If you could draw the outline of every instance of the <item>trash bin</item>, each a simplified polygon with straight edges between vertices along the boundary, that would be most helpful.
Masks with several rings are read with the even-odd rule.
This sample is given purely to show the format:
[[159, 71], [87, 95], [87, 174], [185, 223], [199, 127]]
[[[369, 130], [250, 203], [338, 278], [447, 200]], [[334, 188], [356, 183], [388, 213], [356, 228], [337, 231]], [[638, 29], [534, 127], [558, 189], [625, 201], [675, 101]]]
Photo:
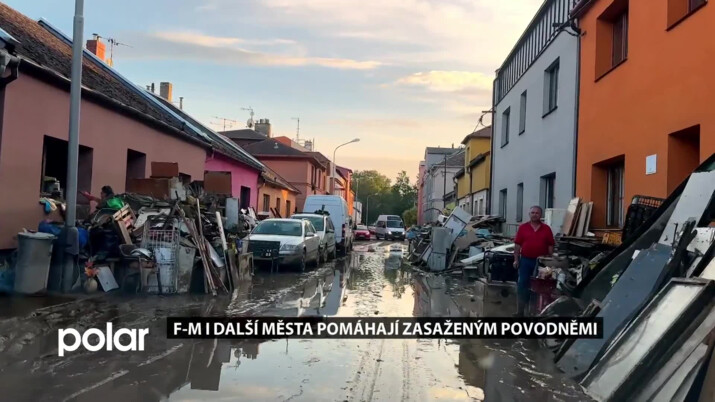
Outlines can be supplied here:
[[27, 233], [23, 232], [18, 234], [18, 257], [15, 269], [14, 291], [18, 293], [27, 294], [32, 294], [45, 292], [47, 288], [53, 244], [55, 236], [47, 233]]

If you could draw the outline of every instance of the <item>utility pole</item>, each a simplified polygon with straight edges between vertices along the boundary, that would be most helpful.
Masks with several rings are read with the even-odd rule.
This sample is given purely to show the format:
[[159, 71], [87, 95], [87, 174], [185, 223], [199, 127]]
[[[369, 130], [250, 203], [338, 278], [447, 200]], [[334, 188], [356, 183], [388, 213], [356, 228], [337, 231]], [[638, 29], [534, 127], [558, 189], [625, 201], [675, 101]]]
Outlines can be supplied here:
[[446, 196], [446, 187], [447, 179], [446, 181], [447, 167], [447, 156], [445, 153], [444, 158], [444, 165], [443, 180], [444, 182], [443, 187], [442, 210], [446, 209], [446, 204], [445, 200]]
[[[79, 140], [80, 115], [81, 99], [81, 85], [83, 53], [83, 35], [84, 21], [83, 14], [84, 0], [75, 0], [75, 12], [73, 26], [71, 79], [69, 129], [66, 195], [67, 209], [65, 223], [65, 246], [62, 251], [76, 251], [79, 241], [78, 231], [76, 226], [77, 195]], [[62, 290], [66, 293], [70, 292], [73, 284], [75, 269], [75, 254], [68, 252], [64, 256], [64, 262], [62, 282]]]

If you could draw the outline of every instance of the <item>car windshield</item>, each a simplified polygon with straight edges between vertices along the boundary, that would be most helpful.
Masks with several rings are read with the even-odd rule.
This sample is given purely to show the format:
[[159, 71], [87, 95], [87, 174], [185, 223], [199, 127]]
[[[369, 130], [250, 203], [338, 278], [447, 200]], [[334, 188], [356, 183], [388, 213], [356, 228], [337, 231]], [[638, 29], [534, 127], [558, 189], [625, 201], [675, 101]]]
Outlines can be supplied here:
[[392, 228], [402, 228], [404, 227], [402, 222], [400, 221], [388, 220], [387, 223], [387, 227]]
[[292, 236], [302, 236], [302, 226], [300, 221], [263, 221], [254, 229], [253, 234], [273, 235]]
[[305, 219], [312, 223], [316, 231], [323, 231], [324, 229], [324, 218], [322, 217], [302, 216], [296, 216], [297, 219]]
[[357, 228], [359, 230], [367, 230], [368, 228], [366, 226], [362, 225], [358, 225]]

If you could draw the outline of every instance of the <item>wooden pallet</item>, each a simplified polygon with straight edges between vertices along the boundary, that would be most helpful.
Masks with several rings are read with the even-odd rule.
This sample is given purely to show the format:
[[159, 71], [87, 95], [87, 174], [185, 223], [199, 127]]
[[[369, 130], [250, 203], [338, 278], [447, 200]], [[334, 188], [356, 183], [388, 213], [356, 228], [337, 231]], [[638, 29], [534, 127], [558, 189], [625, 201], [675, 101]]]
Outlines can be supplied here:
[[134, 232], [135, 228], [134, 223], [136, 219], [133, 212], [129, 206], [130, 205], [126, 205], [118, 211], [113, 215], [113, 219], [117, 226], [122, 236], [124, 244], [133, 244], [130, 233]]

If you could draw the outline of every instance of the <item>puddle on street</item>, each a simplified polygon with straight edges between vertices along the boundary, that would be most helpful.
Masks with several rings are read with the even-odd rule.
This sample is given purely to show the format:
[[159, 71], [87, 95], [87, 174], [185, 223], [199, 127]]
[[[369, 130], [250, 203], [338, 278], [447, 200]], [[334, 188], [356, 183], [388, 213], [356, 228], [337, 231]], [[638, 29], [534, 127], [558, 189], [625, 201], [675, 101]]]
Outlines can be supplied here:
[[[402, 250], [390, 248], [389, 242], [358, 245], [351, 256], [307, 272], [257, 273], [252, 283], [243, 285], [231, 297], [213, 298], [198, 296], [92, 301], [69, 310], [57, 310], [33, 319], [15, 320], [14, 329], [0, 322], [0, 344], [0, 386], [9, 400], [146, 401], [252, 400], [357, 401], [369, 400], [382, 401], [403, 400], [572, 401], [587, 400], [576, 385], [563, 379], [553, 371], [549, 356], [538, 351], [536, 345], [523, 341], [444, 340], [387, 340], [375, 339], [353, 340], [277, 340], [262, 342], [218, 340], [166, 340], [164, 317], [185, 315], [328, 316], [484, 316], [488, 305], [475, 302], [473, 286], [448, 278], [423, 274], [403, 265]], [[56, 357], [56, 328], [77, 321], [87, 326], [108, 321], [122, 326], [151, 328], [146, 351], [125, 354], [74, 352], [65, 358]]]

